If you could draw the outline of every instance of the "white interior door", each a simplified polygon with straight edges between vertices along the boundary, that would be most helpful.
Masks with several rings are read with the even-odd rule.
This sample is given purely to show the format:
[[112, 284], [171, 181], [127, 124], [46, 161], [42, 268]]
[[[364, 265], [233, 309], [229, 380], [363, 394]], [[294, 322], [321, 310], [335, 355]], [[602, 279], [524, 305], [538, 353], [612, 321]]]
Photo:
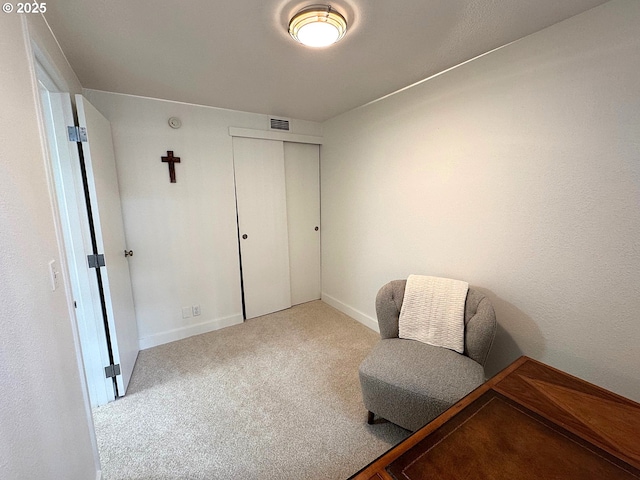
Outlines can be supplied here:
[[320, 235], [320, 202], [319, 145], [284, 142], [284, 147], [286, 182], [288, 230], [290, 266], [291, 298], [291, 303], [295, 305], [321, 298]]
[[291, 306], [285, 179], [283, 142], [279, 141], [233, 137], [233, 146], [237, 205], [245, 315], [247, 319], [282, 310]]
[[121, 205], [110, 122], [81, 95], [76, 95], [76, 103], [79, 125], [86, 128], [88, 141], [82, 144], [90, 202], [98, 252], [104, 254], [105, 266], [99, 269], [102, 282], [114, 363], [120, 365], [121, 374], [116, 377], [120, 396], [125, 394], [138, 354], [138, 334], [128, 262], [124, 254], [127, 247], [125, 239]]
[[49, 92], [41, 83], [40, 92], [58, 206], [63, 234], [67, 265], [71, 288], [76, 307], [75, 312], [90, 402], [92, 407], [103, 405], [115, 399], [115, 392], [112, 380], [105, 376], [104, 367], [110, 363], [96, 273], [87, 266], [87, 253], [92, 251], [91, 237], [78, 150], [76, 142], [68, 141], [67, 126], [74, 125], [74, 120], [70, 94]]

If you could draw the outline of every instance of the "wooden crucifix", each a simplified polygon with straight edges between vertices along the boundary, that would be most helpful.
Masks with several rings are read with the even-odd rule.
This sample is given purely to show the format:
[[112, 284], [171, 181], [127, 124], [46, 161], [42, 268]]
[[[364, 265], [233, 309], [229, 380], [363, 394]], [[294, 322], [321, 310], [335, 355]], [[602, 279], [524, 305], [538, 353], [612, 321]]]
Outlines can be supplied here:
[[167, 151], [167, 156], [161, 157], [162, 162], [168, 163], [170, 179], [170, 183], [176, 183], [175, 163], [180, 163], [180, 157], [173, 157], [173, 151]]

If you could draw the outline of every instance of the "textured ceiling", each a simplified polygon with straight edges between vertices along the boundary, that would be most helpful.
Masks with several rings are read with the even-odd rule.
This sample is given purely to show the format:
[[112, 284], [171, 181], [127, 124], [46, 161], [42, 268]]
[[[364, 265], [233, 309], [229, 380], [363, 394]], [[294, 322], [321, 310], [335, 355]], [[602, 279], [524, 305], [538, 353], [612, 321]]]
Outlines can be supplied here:
[[45, 16], [83, 87], [301, 119], [322, 121], [383, 96], [455, 65], [601, 4], [607, 0], [337, 0], [329, 2], [346, 16], [350, 26], [346, 36], [337, 44], [325, 49], [312, 49], [299, 45], [290, 38], [286, 30], [288, 18], [300, 8], [319, 1], [279, 0], [246, 0], [224, 1], [200, 0], [55, 0], [48, 3]]

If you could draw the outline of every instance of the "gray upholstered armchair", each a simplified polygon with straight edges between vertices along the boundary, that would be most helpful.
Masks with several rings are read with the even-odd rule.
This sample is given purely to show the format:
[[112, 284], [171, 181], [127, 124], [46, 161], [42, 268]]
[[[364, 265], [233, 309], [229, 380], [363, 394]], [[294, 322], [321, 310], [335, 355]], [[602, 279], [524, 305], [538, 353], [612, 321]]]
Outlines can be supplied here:
[[417, 341], [398, 338], [399, 327], [398, 323], [405, 290], [406, 280], [395, 280], [381, 287], [376, 299], [376, 311], [379, 324], [381, 339], [361, 364], [359, 372], [364, 404], [369, 412], [368, 422], [373, 424], [374, 414], [384, 418], [408, 430], [415, 431], [433, 419], [484, 382], [484, 365], [495, 336], [496, 326], [495, 312], [488, 298], [480, 292], [469, 288], [465, 304], [465, 344], [464, 355], [448, 349], [433, 346]]

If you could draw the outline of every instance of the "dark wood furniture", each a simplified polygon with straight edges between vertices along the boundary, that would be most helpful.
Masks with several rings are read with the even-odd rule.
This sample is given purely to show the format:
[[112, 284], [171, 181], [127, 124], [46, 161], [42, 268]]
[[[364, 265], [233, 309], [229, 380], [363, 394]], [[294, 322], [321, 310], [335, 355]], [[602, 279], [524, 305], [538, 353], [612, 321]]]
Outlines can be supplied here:
[[435, 419], [353, 476], [350, 480], [406, 480], [507, 479], [511, 480], [548, 479], [640, 479], [640, 404], [591, 384], [527, 357], [522, 357]]

